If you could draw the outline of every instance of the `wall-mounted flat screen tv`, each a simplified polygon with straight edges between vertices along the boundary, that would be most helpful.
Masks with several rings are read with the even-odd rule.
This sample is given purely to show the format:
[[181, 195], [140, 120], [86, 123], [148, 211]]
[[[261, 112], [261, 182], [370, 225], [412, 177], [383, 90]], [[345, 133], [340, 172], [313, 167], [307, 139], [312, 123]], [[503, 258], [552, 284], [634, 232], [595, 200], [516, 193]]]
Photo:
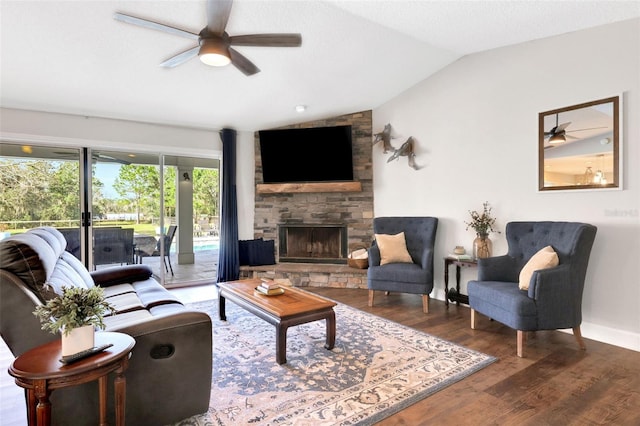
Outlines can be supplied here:
[[263, 177], [263, 183], [288, 183], [342, 181], [353, 181], [353, 166], [351, 125], [339, 126], [266, 130], [259, 131], [259, 136]]

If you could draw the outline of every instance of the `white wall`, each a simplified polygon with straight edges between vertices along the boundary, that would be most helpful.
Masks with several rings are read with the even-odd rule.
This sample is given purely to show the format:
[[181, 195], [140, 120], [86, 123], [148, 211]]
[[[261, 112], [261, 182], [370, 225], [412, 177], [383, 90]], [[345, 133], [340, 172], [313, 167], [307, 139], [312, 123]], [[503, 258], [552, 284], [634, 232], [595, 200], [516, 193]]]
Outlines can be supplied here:
[[[374, 146], [374, 215], [426, 215], [440, 217], [435, 258], [439, 260], [459, 244], [470, 250], [474, 234], [465, 230], [470, 210], [481, 210], [483, 201], [489, 201], [502, 232], [507, 221], [523, 220], [583, 221], [597, 225], [598, 231], [591, 256], [583, 301], [583, 333], [586, 337], [640, 351], [640, 175], [640, 19], [630, 21], [471, 55], [463, 58], [373, 111], [374, 132], [381, 131], [387, 122], [402, 136], [392, 142], [397, 147], [410, 135], [416, 139], [417, 162], [425, 167], [417, 171], [407, 167], [406, 158], [389, 164], [379, 145]], [[538, 113], [623, 93], [624, 190], [612, 190], [560, 192], [537, 192], [538, 136]], [[436, 297], [444, 300], [443, 261], [436, 262]], [[506, 242], [503, 234], [492, 234], [495, 254], [506, 254]], [[475, 277], [473, 269], [464, 272], [462, 284]]]
[[94, 117], [86, 117], [75, 115], [0, 108], [0, 140], [8, 142], [25, 142], [36, 144], [77, 147], [89, 147], [132, 152], [147, 152], [179, 155], [204, 156], [208, 158], [220, 158], [222, 150], [221, 140], [218, 131], [180, 127]]

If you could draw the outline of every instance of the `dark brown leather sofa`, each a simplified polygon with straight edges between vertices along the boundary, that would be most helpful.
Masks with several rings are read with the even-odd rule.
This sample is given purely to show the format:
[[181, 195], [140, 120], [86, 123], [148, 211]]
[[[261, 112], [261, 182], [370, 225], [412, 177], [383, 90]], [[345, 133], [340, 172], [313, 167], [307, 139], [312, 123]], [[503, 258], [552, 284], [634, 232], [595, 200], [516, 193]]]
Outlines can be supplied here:
[[[118, 266], [89, 272], [79, 260], [65, 250], [66, 242], [61, 233], [54, 228], [42, 227], [0, 241], [0, 333], [15, 357], [29, 349], [61, 337], [42, 330], [38, 319], [32, 314], [36, 307], [60, 292], [63, 286], [102, 286], [110, 303], [119, 311], [106, 319], [107, 330], [130, 334], [136, 341], [126, 374], [126, 423], [132, 425], [162, 425], [169, 424], [208, 410], [212, 375], [212, 325], [210, 317], [204, 313], [187, 309], [181, 302], [154, 279], [150, 269], [144, 265]], [[97, 381], [83, 385], [55, 390], [51, 395], [53, 425], [98, 425], [98, 409], [99, 405]], [[109, 381], [109, 422], [113, 425], [113, 376]]]

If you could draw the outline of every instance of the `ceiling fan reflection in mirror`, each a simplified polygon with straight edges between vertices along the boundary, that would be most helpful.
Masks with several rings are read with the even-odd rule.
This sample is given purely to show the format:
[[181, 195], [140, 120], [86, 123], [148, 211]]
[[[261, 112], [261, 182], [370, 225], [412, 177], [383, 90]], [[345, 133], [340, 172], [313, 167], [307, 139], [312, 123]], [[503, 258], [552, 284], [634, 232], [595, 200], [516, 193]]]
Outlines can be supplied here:
[[566, 130], [571, 123], [572, 122], [567, 122], [559, 125], [559, 114], [556, 114], [556, 125], [549, 131], [544, 132], [544, 139], [549, 141], [547, 142], [552, 145], [563, 143], [567, 141], [567, 139], [572, 139], [576, 140], [580, 138], [568, 134], [568, 133], [591, 130], [606, 128], [606, 126], [587, 128], [571, 130]]
[[197, 33], [145, 19], [122, 13], [116, 12], [114, 18], [119, 21], [184, 37], [198, 41], [198, 45], [190, 48], [162, 62], [160, 66], [170, 68], [180, 65], [198, 55], [203, 63], [213, 66], [224, 66], [230, 63], [248, 76], [258, 73], [260, 69], [231, 46], [286, 47], [300, 47], [302, 40], [300, 34], [292, 33], [257, 34], [230, 36], [225, 30], [232, 7], [232, 0], [207, 0], [207, 26]]

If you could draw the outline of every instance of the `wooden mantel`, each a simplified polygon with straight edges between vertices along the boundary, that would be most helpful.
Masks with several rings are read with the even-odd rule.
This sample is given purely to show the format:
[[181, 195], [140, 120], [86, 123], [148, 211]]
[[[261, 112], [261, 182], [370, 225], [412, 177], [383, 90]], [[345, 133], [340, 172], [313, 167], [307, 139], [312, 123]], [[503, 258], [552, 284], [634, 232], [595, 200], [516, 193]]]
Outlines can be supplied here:
[[257, 193], [260, 194], [297, 193], [326, 192], [362, 192], [362, 186], [360, 182], [352, 181], [354, 182], [324, 182], [302, 183], [263, 184], [257, 184]]

